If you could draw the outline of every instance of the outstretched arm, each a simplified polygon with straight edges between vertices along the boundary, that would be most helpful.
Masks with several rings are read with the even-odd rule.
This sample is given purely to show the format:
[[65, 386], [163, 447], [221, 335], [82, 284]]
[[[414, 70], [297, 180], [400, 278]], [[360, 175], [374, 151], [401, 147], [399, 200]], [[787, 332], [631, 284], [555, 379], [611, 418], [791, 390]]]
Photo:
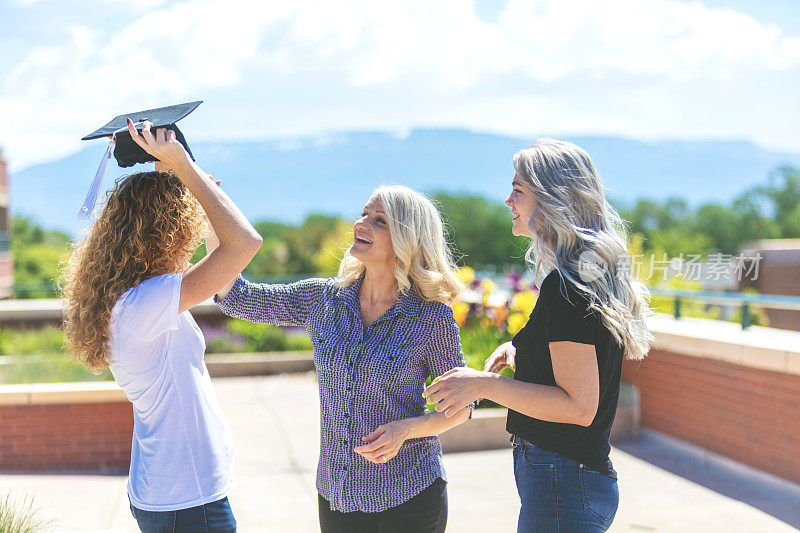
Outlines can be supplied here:
[[456, 416], [461, 408], [478, 398], [486, 398], [532, 418], [549, 421], [589, 426], [595, 418], [599, 401], [599, 376], [595, 346], [576, 342], [564, 341], [549, 343], [556, 386], [542, 385], [509, 379], [494, 373], [461, 368], [448, 372], [425, 390], [424, 395], [432, 402], [438, 402], [436, 410]]

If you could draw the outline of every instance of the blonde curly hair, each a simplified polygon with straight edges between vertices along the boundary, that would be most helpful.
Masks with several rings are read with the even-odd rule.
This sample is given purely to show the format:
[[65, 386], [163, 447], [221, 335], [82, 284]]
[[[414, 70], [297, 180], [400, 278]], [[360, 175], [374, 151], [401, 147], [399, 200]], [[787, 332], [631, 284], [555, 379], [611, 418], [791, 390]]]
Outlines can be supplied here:
[[165, 172], [142, 172], [119, 178], [108, 195], [106, 203], [96, 222], [80, 242], [73, 243], [60, 277], [63, 292], [64, 324], [68, 347], [73, 357], [92, 371], [99, 372], [108, 366], [109, 324], [113, 307], [124, 292], [145, 280], [159, 275], [181, 271], [200, 241], [204, 228], [202, 207], [176, 175]]
[[[457, 300], [464, 287], [455, 274], [456, 266], [446, 239], [440, 213], [427, 197], [407, 187], [398, 184], [378, 187], [372, 194], [379, 197], [385, 211], [395, 256], [394, 274], [401, 292], [413, 289], [423, 300], [440, 302], [452, 306]], [[364, 263], [350, 254], [349, 249], [341, 261], [337, 278], [337, 287], [346, 287], [353, 284], [366, 269]]]

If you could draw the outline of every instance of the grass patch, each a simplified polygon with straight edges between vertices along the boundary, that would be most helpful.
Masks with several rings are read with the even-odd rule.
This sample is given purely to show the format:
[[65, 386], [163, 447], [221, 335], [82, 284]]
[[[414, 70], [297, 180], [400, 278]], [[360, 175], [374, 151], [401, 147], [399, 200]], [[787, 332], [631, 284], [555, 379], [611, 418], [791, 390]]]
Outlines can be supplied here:
[[44, 530], [51, 523], [38, 517], [39, 510], [35, 505], [33, 496], [25, 495], [20, 502], [12, 498], [10, 492], [6, 492], [5, 496], [0, 496], [0, 533], [36, 533]]

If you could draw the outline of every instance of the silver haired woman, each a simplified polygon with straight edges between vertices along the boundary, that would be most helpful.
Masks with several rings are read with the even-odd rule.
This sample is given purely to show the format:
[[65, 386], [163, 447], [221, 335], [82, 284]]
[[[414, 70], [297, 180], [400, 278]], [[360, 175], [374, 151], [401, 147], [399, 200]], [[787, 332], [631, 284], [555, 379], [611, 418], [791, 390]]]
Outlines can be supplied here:
[[[527, 258], [533, 264], [535, 274], [544, 276], [535, 308], [524, 328], [509, 342], [498, 347], [486, 362], [484, 372], [467, 369], [453, 369], [425, 390], [425, 396], [437, 404], [436, 411], [453, 415], [478, 398], [487, 398], [509, 408], [507, 427], [514, 444], [514, 471], [521, 503], [517, 532], [542, 531], [594, 532], [607, 530], [616, 514], [619, 498], [616, 473], [609, 458], [609, 434], [616, 411], [623, 357], [643, 358], [653, 338], [646, 325], [648, 294], [646, 288], [632, 277], [623, 221], [604, 197], [602, 184], [588, 153], [571, 143], [543, 138], [514, 156], [515, 175], [507, 202], [513, 216], [512, 234], [531, 237]], [[516, 370], [512, 380], [496, 374], [506, 366]]]
[[354, 225], [354, 243], [342, 260], [337, 278], [305, 280], [287, 285], [252, 284], [239, 277], [216, 295], [223, 313], [255, 322], [305, 326], [311, 337], [319, 384], [321, 415], [321, 442], [317, 479], [319, 519], [322, 533], [444, 532], [447, 518], [447, 500], [441, 446], [436, 435], [468, 419], [471, 409], [466, 406], [457, 413], [427, 413], [422, 393], [427, 379], [464, 365], [458, 329], [450, 305], [463, 287], [455, 276], [439, 213], [428, 198], [405, 187], [391, 186], [378, 188], [365, 205], [362, 216]]

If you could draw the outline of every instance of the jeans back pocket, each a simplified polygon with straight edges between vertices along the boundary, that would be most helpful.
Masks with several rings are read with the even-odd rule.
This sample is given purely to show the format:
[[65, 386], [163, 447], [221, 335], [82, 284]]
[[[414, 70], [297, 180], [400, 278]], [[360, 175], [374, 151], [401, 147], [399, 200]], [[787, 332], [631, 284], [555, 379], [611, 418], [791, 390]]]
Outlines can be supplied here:
[[619, 500], [618, 484], [616, 480], [600, 472], [586, 468], [584, 465], [579, 465], [578, 472], [582, 502], [585, 510], [606, 525], [611, 523], [617, 511]]

